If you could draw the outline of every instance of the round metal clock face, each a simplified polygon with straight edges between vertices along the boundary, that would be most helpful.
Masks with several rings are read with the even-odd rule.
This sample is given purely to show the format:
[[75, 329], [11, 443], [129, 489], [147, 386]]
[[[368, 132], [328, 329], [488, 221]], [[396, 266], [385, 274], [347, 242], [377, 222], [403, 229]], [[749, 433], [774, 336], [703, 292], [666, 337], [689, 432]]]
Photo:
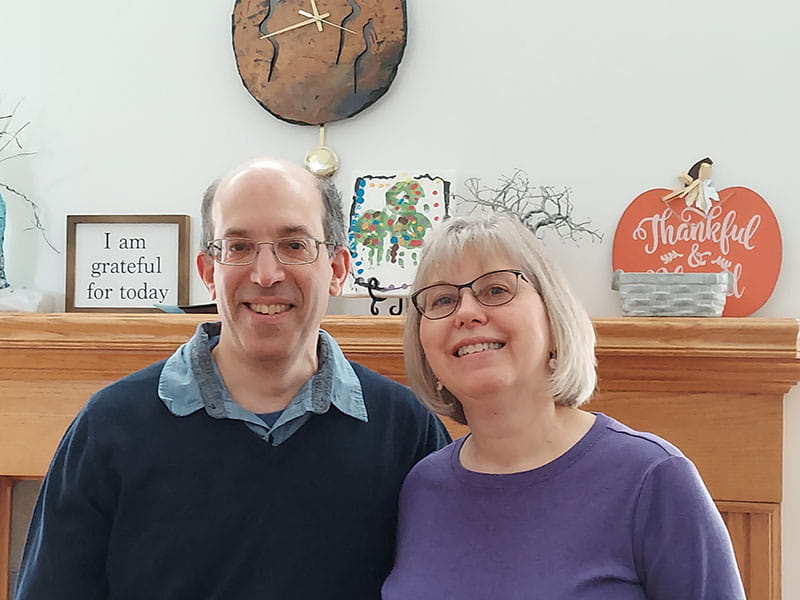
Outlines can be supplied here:
[[393, 81], [404, 52], [406, 41], [406, 0], [236, 0], [232, 18], [233, 44], [238, 70], [247, 89], [260, 104], [276, 117], [292, 123], [318, 125], [347, 118], [356, 114], [372, 104], [386, 92]]

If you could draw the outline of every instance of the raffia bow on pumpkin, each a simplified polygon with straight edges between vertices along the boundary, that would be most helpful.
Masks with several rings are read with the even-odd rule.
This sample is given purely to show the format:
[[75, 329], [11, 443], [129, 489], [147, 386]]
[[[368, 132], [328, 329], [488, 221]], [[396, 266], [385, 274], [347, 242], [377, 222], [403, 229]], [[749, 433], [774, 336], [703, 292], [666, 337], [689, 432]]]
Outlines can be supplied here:
[[710, 209], [712, 200], [719, 202], [720, 200], [717, 190], [712, 186], [710, 180], [712, 160], [706, 157], [693, 165], [687, 173], [680, 173], [678, 178], [684, 182], [684, 187], [675, 190], [661, 199], [666, 203], [677, 197], [684, 198], [687, 207], [695, 207], [707, 214]]

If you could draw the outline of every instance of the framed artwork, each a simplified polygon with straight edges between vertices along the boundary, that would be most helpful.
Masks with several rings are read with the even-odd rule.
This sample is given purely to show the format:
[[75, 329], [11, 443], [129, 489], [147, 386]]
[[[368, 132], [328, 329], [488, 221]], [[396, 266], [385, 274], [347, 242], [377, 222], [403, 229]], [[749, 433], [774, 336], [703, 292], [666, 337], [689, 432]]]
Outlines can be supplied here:
[[189, 304], [189, 233], [190, 217], [186, 215], [68, 215], [67, 219], [66, 312], [143, 312], [158, 311], [157, 305]]
[[403, 172], [356, 176], [349, 220], [348, 245], [352, 260], [352, 268], [343, 295], [354, 297], [368, 296], [370, 287], [384, 296], [405, 296], [413, 281], [420, 253], [424, 246], [425, 238], [432, 228], [449, 216], [450, 180], [426, 173], [417, 175]]

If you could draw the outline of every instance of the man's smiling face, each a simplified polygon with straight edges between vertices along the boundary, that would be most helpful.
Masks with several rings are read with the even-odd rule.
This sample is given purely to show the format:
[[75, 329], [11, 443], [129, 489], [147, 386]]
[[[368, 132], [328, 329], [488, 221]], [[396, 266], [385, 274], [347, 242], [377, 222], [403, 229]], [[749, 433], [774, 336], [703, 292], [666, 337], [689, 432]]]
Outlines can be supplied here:
[[[231, 359], [279, 361], [304, 355], [313, 360], [316, 354], [318, 328], [327, 308], [329, 295], [338, 295], [349, 267], [348, 254], [343, 248], [337, 249], [332, 258], [325, 246], [320, 246], [318, 259], [313, 264], [285, 265], [277, 261], [271, 245], [261, 245], [259, 253], [250, 265], [221, 265], [206, 254], [198, 255], [198, 266], [201, 276], [217, 306], [222, 323], [222, 334], [216, 351]], [[257, 161], [248, 164], [220, 183], [215, 195], [213, 209], [214, 238], [244, 237], [263, 243], [290, 236], [312, 237], [324, 242], [323, 207], [320, 192], [312, 175], [296, 165], [275, 161]]]

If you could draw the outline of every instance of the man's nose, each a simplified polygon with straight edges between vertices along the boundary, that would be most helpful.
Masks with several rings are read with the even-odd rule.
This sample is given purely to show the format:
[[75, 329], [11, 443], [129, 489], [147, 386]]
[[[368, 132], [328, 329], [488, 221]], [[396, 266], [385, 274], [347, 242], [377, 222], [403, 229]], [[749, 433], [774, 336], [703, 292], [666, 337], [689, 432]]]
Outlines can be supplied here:
[[251, 266], [251, 281], [263, 287], [269, 287], [285, 279], [285, 266], [278, 261], [274, 251], [274, 247], [270, 244], [261, 244]]

